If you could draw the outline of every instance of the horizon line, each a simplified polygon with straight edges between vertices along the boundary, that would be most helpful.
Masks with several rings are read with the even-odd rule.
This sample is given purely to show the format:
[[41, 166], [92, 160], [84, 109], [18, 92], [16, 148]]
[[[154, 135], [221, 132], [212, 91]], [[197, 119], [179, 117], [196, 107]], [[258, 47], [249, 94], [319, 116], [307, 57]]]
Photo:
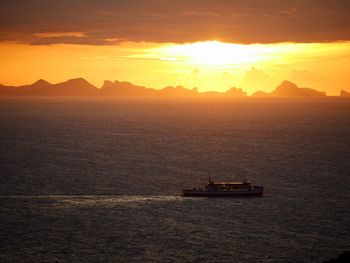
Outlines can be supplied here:
[[[173, 90], [181, 90], [185, 92], [192, 92], [195, 94], [186, 94], [186, 97], [198, 95], [234, 97], [299, 97], [303, 97], [299, 95], [295, 96], [292, 95], [280, 96], [273, 94], [280, 87], [284, 85], [292, 85], [300, 91], [308, 90], [315, 93], [315, 96], [303, 96], [306, 97], [345, 97], [350, 96], [350, 94], [347, 90], [339, 89], [339, 95], [327, 95], [326, 91], [321, 91], [314, 89], [306, 87], [300, 87], [296, 84], [288, 80], [284, 80], [273, 90], [269, 92], [258, 90], [249, 95], [244, 89], [233, 86], [224, 91], [206, 90], [208, 91], [199, 91], [198, 88], [199, 87], [187, 88], [181, 85], [172, 86], [170, 85], [159, 89], [155, 88], [150, 88], [145, 86], [134, 84], [131, 82], [123, 80], [124, 81], [114, 80], [115, 81], [108, 80], [104, 80], [103, 84], [99, 87], [91, 83], [83, 77], [75, 77], [62, 82], [52, 83], [42, 78], [30, 84], [18, 85], [19, 86], [11, 85], [5, 85], [0, 83], [0, 92], [4, 89], [10, 89], [25, 88], [29, 88], [36, 84], [49, 85], [55, 86], [56, 85], [61, 85], [69, 82], [76, 81], [81, 81], [85, 82], [91, 87], [95, 88], [99, 92], [106, 88], [106, 85], [111, 85], [125, 84], [130, 85], [128, 88], [134, 87], [132, 88], [144, 89], [151, 92], [164, 91], [172, 89]], [[120, 96], [149, 96], [152, 94], [126, 95]], [[29, 94], [4, 94], [7, 95], [31, 95]], [[236, 92], [236, 94], [229, 94], [230, 91]], [[41, 95], [39, 94], [33, 94], [36, 95]], [[84, 96], [83, 94], [80, 96]]]

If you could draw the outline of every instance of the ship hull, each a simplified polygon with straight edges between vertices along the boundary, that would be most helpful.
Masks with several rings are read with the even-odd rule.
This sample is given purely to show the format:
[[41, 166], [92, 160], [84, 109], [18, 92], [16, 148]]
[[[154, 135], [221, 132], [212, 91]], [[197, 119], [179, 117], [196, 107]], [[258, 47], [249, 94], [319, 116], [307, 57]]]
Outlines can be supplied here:
[[262, 197], [263, 195], [263, 187], [255, 187], [255, 188], [247, 190], [243, 190], [225, 191], [204, 191], [194, 189], [188, 190], [183, 190], [183, 196], [186, 197]]

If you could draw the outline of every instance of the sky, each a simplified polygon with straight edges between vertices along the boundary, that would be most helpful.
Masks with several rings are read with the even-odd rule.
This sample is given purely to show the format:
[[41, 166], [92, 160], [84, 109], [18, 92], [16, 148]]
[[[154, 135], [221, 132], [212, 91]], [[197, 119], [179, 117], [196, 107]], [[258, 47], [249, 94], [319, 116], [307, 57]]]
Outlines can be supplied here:
[[271, 0], [147, 0], [2, 0], [0, 4], [0, 84], [17, 85], [32, 83], [41, 78], [54, 83], [77, 77], [83, 77], [100, 88], [104, 80], [130, 81], [136, 84], [154, 88], [181, 85], [187, 88], [197, 87], [201, 91], [213, 90], [224, 91], [234, 86], [244, 89], [250, 94], [258, 90], [271, 91], [283, 80], [287, 79], [296, 83], [300, 86], [326, 91], [328, 95], [338, 95], [340, 89], [350, 90], [350, 83], [348, 79], [350, 72], [350, 1], [346, 0], [287, 0], [283, 1]]

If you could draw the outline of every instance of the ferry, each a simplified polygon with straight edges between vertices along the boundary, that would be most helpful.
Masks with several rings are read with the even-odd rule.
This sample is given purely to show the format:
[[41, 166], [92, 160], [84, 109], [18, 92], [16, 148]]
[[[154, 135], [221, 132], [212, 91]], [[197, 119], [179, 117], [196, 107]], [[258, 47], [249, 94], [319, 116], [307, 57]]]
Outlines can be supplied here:
[[203, 188], [183, 189], [183, 197], [262, 197], [264, 188], [263, 186], [253, 186], [250, 181], [245, 178], [242, 182], [216, 182], [212, 181], [210, 175], [207, 182]]

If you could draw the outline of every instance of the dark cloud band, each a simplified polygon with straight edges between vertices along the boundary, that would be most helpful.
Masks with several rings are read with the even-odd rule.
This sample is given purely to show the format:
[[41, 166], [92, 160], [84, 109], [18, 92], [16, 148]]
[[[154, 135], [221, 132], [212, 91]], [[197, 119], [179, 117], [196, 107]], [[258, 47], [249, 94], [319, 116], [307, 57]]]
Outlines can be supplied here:
[[[40, 45], [46, 44], [65, 43], [100, 45], [117, 44], [124, 41], [173, 42], [180, 43], [216, 39], [228, 42], [245, 43], [302, 42], [314, 42], [345, 41], [350, 40], [350, 1], [346, 0], [331, 1], [325, 0], [231, 0], [147, 0], [68, 0], [2, 0], [0, 4], [0, 41], [14, 41]], [[75, 31], [80, 34], [74, 35]]]

